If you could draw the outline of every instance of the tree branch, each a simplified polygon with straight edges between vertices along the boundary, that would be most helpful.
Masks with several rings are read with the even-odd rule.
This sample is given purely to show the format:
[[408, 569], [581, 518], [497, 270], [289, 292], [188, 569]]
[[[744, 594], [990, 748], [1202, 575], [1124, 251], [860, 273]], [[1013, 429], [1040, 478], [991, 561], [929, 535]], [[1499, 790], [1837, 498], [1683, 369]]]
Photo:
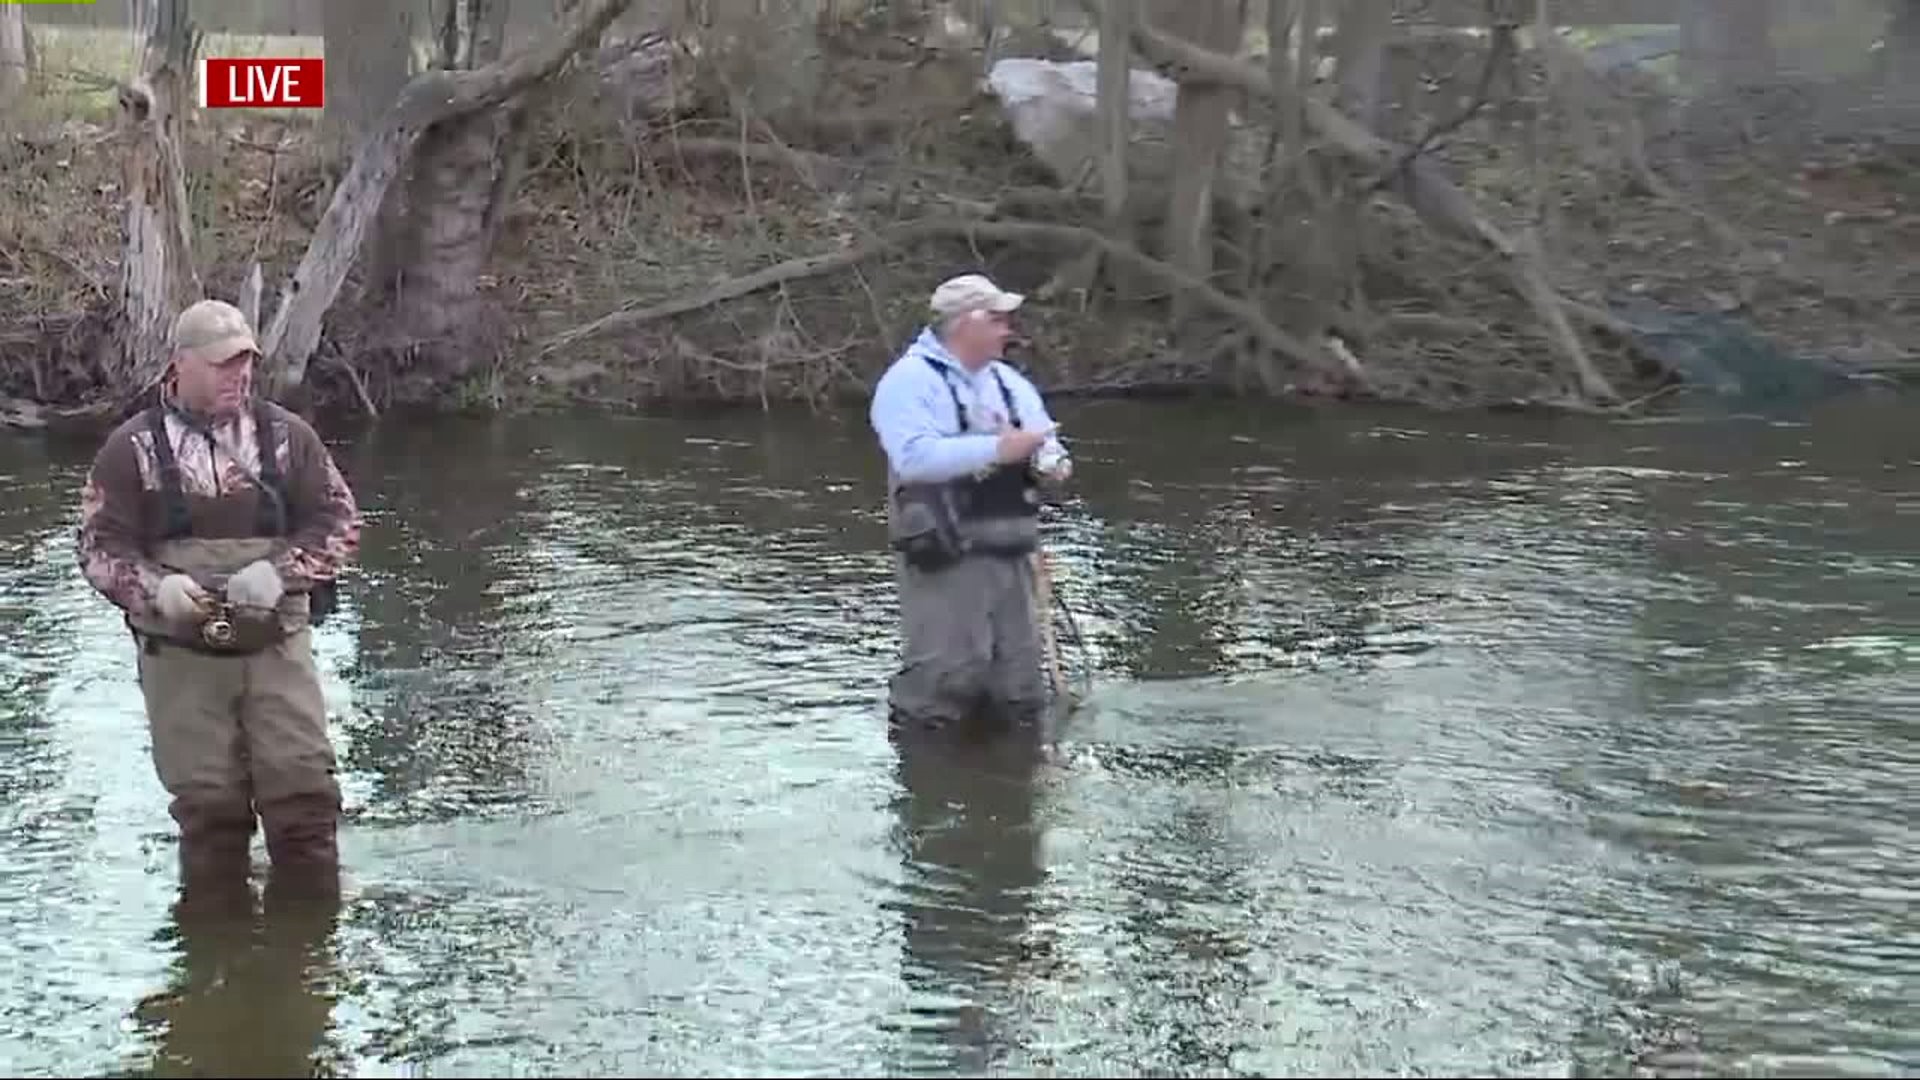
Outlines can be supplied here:
[[275, 397], [304, 382], [307, 364], [320, 337], [322, 323], [379, 212], [386, 190], [422, 131], [453, 117], [496, 106], [535, 83], [553, 76], [575, 53], [599, 37], [633, 0], [592, 0], [570, 27], [529, 49], [474, 71], [428, 71], [410, 80], [377, 129], [362, 143], [346, 176], [341, 180], [306, 252], [288, 284], [262, 340], [266, 374]]
[[1378, 191], [1399, 176], [1440, 139], [1459, 130], [1479, 114], [1490, 102], [1493, 81], [1501, 66], [1511, 59], [1516, 49], [1517, 26], [1510, 22], [1493, 20], [1495, 0], [1489, 0], [1490, 29], [1491, 39], [1473, 94], [1466, 105], [1455, 115], [1430, 127], [1413, 146], [1406, 149], [1393, 165], [1369, 186], [1369, 191]]
[[[1200, 305], [1240, 324], [1251, 336], [1272, 351], [1314, 369], [1347, 374], [1347, 366], [1326, 351], [1281, 329], [1253, 304], [1228, 295], [1203, 280], [1084, 226], [1021, 221], [986, 221], [969, 218], [945, 218], [910, 222], [885, 232], [871, 242], [839, 251], [792, 259], [723, 281], [710, 287], [653, 304], [626, 308], [546, 338], [537, 348], [535, 356], [546, 356], [604, 334], [630, 330], [643, 324], [699, 310], [791, 282], [842, 270], [919, 241], [956, 237], [1002, 241], [1042, 241], [1087, 245], [1155, 280], [1170, 291], [1189, 295]], [[1264, 367], [1260, 376], [1271, 392], [1279, 388], [1278, 377]]]
[[[1262, 69], [1162, 32], [1140, 20], [1132, 28], [1132, 43], [1144, 58], [1177, 82], [1233, 87], [1280, 110], [1297, 105], [1314, 131], [1365, 172], [1390, 176], [1401, 197], [1433, 227], [1479, 244], [1503, 260], [1518, 293], [1533, 306], [1554, 345], [1574, 371], [1583, 394], [1597, 400], [1616, 401], [1620, 398], [1581, 346], [1531, 246], [1518, 244], [1476, 211], [1469, 197], [1423, 158], [1413, 158], [1396, 174], [1391, 165], [1405, 156], [1404, 150], [1360, 125], [1329, 104], [1309, 95], [1297, 102], [1290, 86], [1276, 86]], [[1106, 0], [1080, 0], [1097, 15]]]

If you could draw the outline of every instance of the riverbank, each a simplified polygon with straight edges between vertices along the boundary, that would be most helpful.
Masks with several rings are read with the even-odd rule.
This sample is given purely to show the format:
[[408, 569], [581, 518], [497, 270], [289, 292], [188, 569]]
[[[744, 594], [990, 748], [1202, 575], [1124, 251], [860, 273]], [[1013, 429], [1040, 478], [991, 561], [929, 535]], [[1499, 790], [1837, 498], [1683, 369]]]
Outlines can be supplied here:
[[[1071, 273], [1099, 216], [1095, 196], [1074, 194], [1016, 138], [996, 102], [979, 91], [978, 55], [849, 31], [827, 47], [810, 119], [745, 125], [708, 92], [667, 80], [674, 100], [641, 102], [598, 67], [564, 82], [532, 134], [518, 195], [504, 216], [483, 291], [490, 320], [481, 355], [454, 380], [411, 379], [407, 359], [356, 307], [353, 277], [328, 321], [308, 382], [320, 405], [380, 413], [394, 407], [519, 410], [566, 403], [626, 410], [660, 406], [826, 404], [858, 397], [917, 328], [925, 291], [943, 275], [979, 266], [1032, 295], [1020, 359], [1054, 395], [1256, 392], [1298, 397], [1354, 396], [1437, 407], [1578, 404], [1559, 339], [1484, 250], [1434, 231], [1384, 193], [1351, 214], [1350, 266], [1321, 257], [1326, 223], [1274, 235], [1297, 246], [1275, 265], [1260, 326], [1208, 311], [1175, 325], [1167, 289], [1135, 282], [1127, 298], [1079, 290]], [[1905, 372], [1920, 325], [1912, 278], [1920, 189], [1901, 146], [1867, 138], [1814, 143], [1802, 114], [1759, 132], [1769, 114], [1744, 101], [1744, 138], [1730, 145], [1704, 104], [1679, 117], [1670, 107], [1591, 95], [1529, 112], [1513, 102], [1430, 152], [1487, 220], [1536, 247], [1582, 350], [1630, 408], [1675, 383], [1713, 384], [1729, 366], [1673, 326], [1679, 319], [1768, 335], [1767, 378], [1793, 381], [1812, 357]], [[71, 405], [96, 385], [122, 245], [120, 162], [106, 95], [97, 91], [37, 116], [0, 149], [10, 192], [0, 213], [0, 397]], [[345, 163], [325, 158], [301, 117], [194, 113], [185, 149], [196, 256], [210, 295], [235, 297], [253, 261], [265, 271], [264, 314], [306, 246]], [[1307, 346], [1345, 357], [1366, 383], [1250, 348], [1249, 343], [1325, 323]], [[1413, 61], [1472, 81], [1471, 56], [1434, 47]], [[1317, 297], [1326, 321], [1295, 300], [1343, 273], [1353, 278], [1343, 297]], [[1218, 228], [1223, 249], [1250, 223], [1226, 213]], [[1416, 138], [1422, 119], [1394, 121]]]

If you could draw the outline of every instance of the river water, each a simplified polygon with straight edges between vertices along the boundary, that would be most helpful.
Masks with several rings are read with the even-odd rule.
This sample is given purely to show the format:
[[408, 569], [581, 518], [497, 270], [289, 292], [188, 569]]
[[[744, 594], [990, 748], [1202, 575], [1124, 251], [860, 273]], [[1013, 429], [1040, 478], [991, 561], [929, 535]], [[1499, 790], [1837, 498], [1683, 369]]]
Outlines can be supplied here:
[[797, 1075], [1808, 1074], [1891, 1075], [1920, 1069], [1920, 834], [1911, 811], [1920, 771], [1920, 453], [1912, 407], [1846, 405], [1794, 422], [1635, 423], [1342, 410], [1315, 414], [1212, 405], [1102, 405], [1060, 409], [1077, 452], [1077, 492], [1049, 524], [1059, 587], [1081, 636], [1064, 658], [1090, 694], [1045, 762], [901, 757], [884, 736], [883, 692], [895, 642], [875, 454], [859, 418], [547, 419], [380, 428], [339, 443], [369, 519], [361, 567], [318, 639], [348, 788], [347, 899], [333, 924], [271, 920], [184, 935], [173, 921], [174, 853], [121, 623], [80, 581], [71, 553], [76, 491], [90, 446], [1, 441], [0, 692], [0, 1065], [17, 1075]]

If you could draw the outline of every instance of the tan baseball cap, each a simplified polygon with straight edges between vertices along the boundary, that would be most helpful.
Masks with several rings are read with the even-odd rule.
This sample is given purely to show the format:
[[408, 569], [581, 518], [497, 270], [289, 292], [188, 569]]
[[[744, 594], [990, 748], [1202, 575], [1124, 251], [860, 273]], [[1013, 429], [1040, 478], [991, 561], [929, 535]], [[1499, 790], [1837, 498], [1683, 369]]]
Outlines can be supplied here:
[[930, 307], [936, 316], [945, 318], [971, 311], [980, 310], [1003, 314], [1017, 310], [1024, 302], [1024, 295], [1003, 290], [987, 277], [977, 274], [967, 274], [952, 278], [940, 284], [930, 296]]
[[220, 300], [206, 299], [192, 304], [179, 315], [173, 324], [169, 344], [174, 353], [211, 363], [223, 362], [242, 352], [258, 353], [259, 349], [252, 330], [244, 314], [233, 305]]

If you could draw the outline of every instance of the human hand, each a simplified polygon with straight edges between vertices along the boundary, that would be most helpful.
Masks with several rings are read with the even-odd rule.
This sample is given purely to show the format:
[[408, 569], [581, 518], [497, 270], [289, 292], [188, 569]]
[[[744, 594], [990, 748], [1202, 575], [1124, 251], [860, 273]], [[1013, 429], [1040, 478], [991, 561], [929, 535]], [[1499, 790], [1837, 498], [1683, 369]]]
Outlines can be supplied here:
[[162, 578], [156, 590], [155, 605], [163, 617], [169, 621], [183, 624], [200, 622], [208, 616], [210, 598], [204, 588], [188, 575], [183, 573], [172, 573]]
[[996, 447], [996, 461], [1002, 464], [1014, 464], [1030, 458], [1034, 452], [1040, 448], [1051, 434], [1051, 429], [1039, 430], [1008, 429], [999, 435]]
[[226, 596], [229, 603], [238, 606], [269, 610], [277, 607], [286, 591], [278, 570], [267, 560], [256, 560], [232, 576], [226, 584]]

